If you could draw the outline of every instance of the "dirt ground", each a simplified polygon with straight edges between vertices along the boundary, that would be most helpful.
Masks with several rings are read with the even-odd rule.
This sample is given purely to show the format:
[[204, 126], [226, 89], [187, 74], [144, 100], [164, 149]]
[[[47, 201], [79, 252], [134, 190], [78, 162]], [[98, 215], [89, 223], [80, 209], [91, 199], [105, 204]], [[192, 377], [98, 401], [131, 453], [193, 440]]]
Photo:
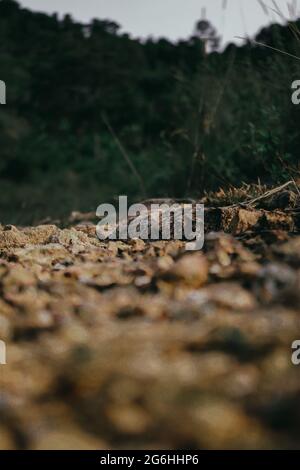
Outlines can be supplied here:
[[202, 252], [186, 253], [183, 242], [145, 242], [138, 240], [123, 242], [99, 242], [93, 223], [73, 220], [73, 225], [63, 229], [51, 224], [27, 228], [2, 226], [0, 230], [0, 338], [7, 344], [7, 365], [0, 365], [0, 449], [169, 449], [182, 448], [197, 449], [300, 448], [300, 367], [292, 364], [292, 343], [300, 338], [300, 243], [298, 211], [295, 207], [282, 211], [279, 200], [277, 208], [251, 207], [211, 208], [206, 211], [206, 241]]

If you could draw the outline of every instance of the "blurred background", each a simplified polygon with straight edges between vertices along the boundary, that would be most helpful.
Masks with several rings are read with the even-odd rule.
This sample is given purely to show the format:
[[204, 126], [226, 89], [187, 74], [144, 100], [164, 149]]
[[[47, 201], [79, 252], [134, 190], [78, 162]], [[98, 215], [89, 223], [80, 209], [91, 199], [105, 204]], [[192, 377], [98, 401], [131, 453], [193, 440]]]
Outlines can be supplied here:
[[[135, 38], [146, 39], [150, 37], [157, 39], [162, 37], [172, 41], [184, 40], [190, 37], [196, 20], [204, 15], [213, 21], [215, 26], [221, 35], [223, 44], [234, 41], [234, 36], [253, 35], [262, 27], [272, 22], [284, 21], [274, 10], [271, 0], [267, 1], [266, 5], [273, 7], [262, 11], [262, 4], [255, 0], [251, 2], [251, 8], [248, 0], [188, 0], [183, 4], [182, 0], [153, 0], [149, 2], [142, 0], [89, 0], [84, 2], [80, 0], [22, 0], [20, 5], [35, 11], [42, 11], [49, 14], [58, 13], [59, 19], [68, 13], [72, 13], [73, 18], [83, 23], [89, 23], [95, 18], [108, 18], [117, 22], [120, 26], [120, 31], [128, 33]], [[290, 14], [285, 0], [279, 0], [277, 6], [281, 4], [284, 12]], [[293, 10], [297, 10], [297, 4]]]
[[207, 191], [240, 185], [244, 182], [278, 183], [298, 173], [298, 152], [300, 141], [298, 125], [300, 108], [291, 104], [291, 83], [300, 77], [299, 11], [297, 1], [268, 1], [216, 0], [212, 1], [188, 0], [162, 0], [149, 3], [145, 0], [81, 1], [0, 0], [0, 78], [7, 84], [7, 104], [0, 106], [1, 179], [0, 217], [1, 223], [32, 224], [49, 218], [63, 218], [73, 210], [92, 211], [102, 202], [110, 202], [120, 194], [127, 194], [133, 201], [148, 197], [200, 197]]

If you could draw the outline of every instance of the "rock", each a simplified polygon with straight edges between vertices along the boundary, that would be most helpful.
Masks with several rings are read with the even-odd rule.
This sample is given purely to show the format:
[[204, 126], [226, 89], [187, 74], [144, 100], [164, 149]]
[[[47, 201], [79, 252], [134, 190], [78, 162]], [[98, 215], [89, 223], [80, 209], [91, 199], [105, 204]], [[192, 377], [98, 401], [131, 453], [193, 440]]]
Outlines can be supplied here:
[[196, 421], [198, 429], [198, 447], [211, 450], [228, 449], [236, 450], [239, 449], [266, 449], [271, 447], [271, 439], [263, 430], [255, 420], [248, 417], [236, 406], [229, 402], [224, 402], [211, 399], [194, 410], [194, 420]]
[[88, 451], [86, 450], [105, 450], [108, 448], [105, 442], [79, 430], [74, 425], [69, 428], [60, 427], [51, 431], [45, 432], [40, 434], [33, 447], [32, 450], [42, 451], [53, 450]]
[[5, 226], [0, 232], [0, 250], [7, 249], [15, 248], [24, 247], [28, 241], [27, 237], [24, 233], [13, 226]]
[[296, 237], [290, 239], [285, 243], [273, 246], [273, 249], [275, 253], [276, 254], [285, 261], [292, 264], [293, 265], [300, 266], [300, 236], [294, 236]]
[[207, 282], [208, 276], [208, 263], [206, 257], [201, 253], [197, 253], [193, 254], [187, 254], [183, 256], [166, 272], [166, 276], [169, 276], [178, 280], [180, 280], [189, 286], [194, 288], [198, 288]]
[[262, 212], [258, 210], [238, 209], [232, 219], [229, 228], [229, 232], [238, 235], [244, 233], [250, 230], [254, 230], [257, 224], [262, 216]]
[[293, 303], [297, 298], [300, 299], [300, 295], [299, 291], [300, 283], [298, 280], [297, 272], [284, 264], [269, 263], [259, 271], [255, 289], [258, 296], [263, 303], [280, 302]]
[[252, 293], [236, 284], [227, 282], [211, 285], [203, 289], [196, 293], [191, 297], [194, 302], [199, 302], [199, 305], [207, 303], [211, 303], [222, 307], [228, 309], [236, 311], [237, 313], [254, 310], [257, 305], [255, 298]]
[[4, 451], [11, 450], [16, 450], [16, 444], [13, 437], [12, 433], [4, 426], [0, 424], [0, 450], [6, 450]]
[[45, 245], [50, 242], [51, 238], [58, 234], [59, 233], [59, 229], [54, 225], [42, 225], [35, 227], [31, 228], [27, 228], [23, 230], [23, 234], [27, 237], [28, 241], [27, 242], [28, 244], [39, 245]]
[[270, 230], [284, 230], [289, 232], [293, 232], [295, 228], [295, 223], [292, 215], [286, 214], [288, 213], [278, 211], [270, 212], [264, 211], [263, 215], [259, 222], [259, 229]]

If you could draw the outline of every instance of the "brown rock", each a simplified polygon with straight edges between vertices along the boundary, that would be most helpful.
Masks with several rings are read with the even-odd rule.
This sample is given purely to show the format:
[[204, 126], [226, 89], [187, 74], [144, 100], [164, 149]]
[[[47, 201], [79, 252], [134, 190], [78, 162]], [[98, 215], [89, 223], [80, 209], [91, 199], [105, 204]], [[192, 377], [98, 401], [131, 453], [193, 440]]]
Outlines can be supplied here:
[[249, 230], [253, 230], [262, 216], [262, 212], [258, 210], [238, 209], [235, 214], [230, 224], [229, 228], [229, 232], [237, 235], [248, 231]]
[[201, 253], [197, 253], [193, 254], [187, 254], [181, 257], [170, 270], [168, 274], [175, 277], [176, 279], [181, 280], [188, 285], [194, 288], [198, 288], [207, 282], [208, 276], [208, 263], [206, 257]]
[[16, 444], [14, 441], [12, 433], [4, 426], [0, 424], [0, 450], [6, 450], [4, 451], [12, 450], [16, 450]]

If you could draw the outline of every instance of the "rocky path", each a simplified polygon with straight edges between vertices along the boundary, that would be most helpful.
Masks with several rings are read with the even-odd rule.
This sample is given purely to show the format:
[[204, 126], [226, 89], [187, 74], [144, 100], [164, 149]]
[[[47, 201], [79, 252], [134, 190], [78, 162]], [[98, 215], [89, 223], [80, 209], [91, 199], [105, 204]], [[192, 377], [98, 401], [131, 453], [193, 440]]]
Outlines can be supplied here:
[[0, 229], [0, 337], [7, 345], [7, 364], [0, 366], [0, 449], [31, 449], [220, 448], [299, 448], [300, 408], [300, 366], [293, 365], [291, 344], [300, 337], [300, 238], [297, 234], [297, 213], [236, 208], [210, 210], [205, 247], [202, 252], [186, 253], [182, 242], [99, 242], [92, 223], [84, 223], [65, 229], [50, 225], [19, 229], [10, 225]]

